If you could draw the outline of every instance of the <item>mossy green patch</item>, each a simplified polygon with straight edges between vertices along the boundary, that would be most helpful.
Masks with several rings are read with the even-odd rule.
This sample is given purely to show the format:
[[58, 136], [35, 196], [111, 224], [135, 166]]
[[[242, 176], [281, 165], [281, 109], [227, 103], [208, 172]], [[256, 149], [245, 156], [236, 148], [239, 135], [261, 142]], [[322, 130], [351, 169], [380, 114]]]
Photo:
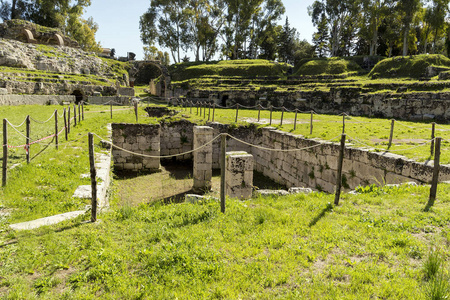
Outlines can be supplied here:
[[421, 55], [389, 58], [381, 61], [373, 68], [369, 75], [371, 78], [418, 78], [426, 75], [426, 71], [427, 67], [433, 66], [437, 67], [450, 68], [450, 59], [440, 54], [433, 55]]

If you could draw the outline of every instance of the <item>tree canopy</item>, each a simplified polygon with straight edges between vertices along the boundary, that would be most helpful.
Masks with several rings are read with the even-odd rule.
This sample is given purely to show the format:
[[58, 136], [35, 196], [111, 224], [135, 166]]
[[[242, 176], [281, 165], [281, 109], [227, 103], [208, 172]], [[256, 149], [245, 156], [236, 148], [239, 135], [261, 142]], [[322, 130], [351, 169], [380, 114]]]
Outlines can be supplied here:
[[95, 34], [98, 29], [98, 25], [94, 22], [93, 18], [83, 19], [82, 16], [85, 8], [91, 5], [91, 0], [78, 0], [74, 1], [68, 0], [0, 0], [0, 16], [3, 20], [16, 19], [23, 19], [43, 26], [62, 29], [63, 33], [77, 41], [82, 49], [88, 51], [100, 51], [100, 45], [95, 40]]

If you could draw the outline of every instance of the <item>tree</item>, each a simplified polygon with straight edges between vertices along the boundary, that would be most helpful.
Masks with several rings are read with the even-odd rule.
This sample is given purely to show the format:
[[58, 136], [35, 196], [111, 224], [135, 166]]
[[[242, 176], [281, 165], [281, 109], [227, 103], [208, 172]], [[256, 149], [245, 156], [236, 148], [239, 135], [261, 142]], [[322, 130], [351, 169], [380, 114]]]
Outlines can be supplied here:
[[297, 66], [301, 60], [316, 57], [315, 50], [314, 46], [310, 44], [307, 40], [301, 40], [303, 41], [298, 41], [296, 48], [297, 50], [295, 51], [294, 58], [294, 66]]
[[153, 60], [159, 61], [164, 65], [168, 66], [170, 63], [170, 58], [169, 53], [160, 51], [157, 47], [151, 46], [145, 46], [143, 47], [144, 53], [144, 60], [148, 60], [155, 61]]
[[9, 2], [6, 0], [0, 0], [0, 18], [5, 21], [7, 20], [14, 19], [28, 19], [29, 12], [31, 5], [27, 0], [13, 0]]
[[298, 40], [298, 34], [295, 28], [290, 27], [290, 25], [287, 16], [283, 27], [279, 37], [279, 46], [278, 53], [280, 61], [292, 64], [294, 63], [294, 56], [296, 49], [296, 44]]
[[186, 8], [185, 13], [189, 14], [188, 20], [189, 38], [192, 46], [190, 47], [194, 52], [196, 62], [200, 60], [200, 54], [202, 54], [202, 61], [208, 61], [211, 59], [218, 49], [218, 36], [224, 23], [224, 15], [225, 5], [222, 0], [189, 0], [189, 6]]
[[362, 8], [360, 28], [361, 37], [368, 41], [369, 47], [369, 55], [377, 55], [378, 37], [379, 29], [387, 15], [393, 13], [388, 9], [390, 4], [397, 0], [362, 0]]
[[315, 51], [318, 57], [324, 57], [328, 55], [329, 51], [329, 42], [328, 25], [326, 17], [324, 13], [322, 13], [319, 20], [317, 24], [317, 30], [318, 31], [313, 34], [313, 38], [312, 40]]
[[187, 0], [183, 0], [179, 1], [175, 0], [152, 0], [148, 11], [141, 16], [140, 21], [141, 39], [146, 45], [153, 46], [156, 42], [162, 47], [168, 48], [170, 51], [174, 62], [177, 63], [181, 61], [181, 51], [189, 48], [190, 36], [188, 30], [188, 23], [189, 13], [185, 11], [188, 4]]
[[415, 14], [419, 11], [420, 5], [420, 0], [402, 0], [398, 1], [397, 10], [401, 16], [403, 35], [403, 51], [401, 55], [406, 56], [408, 52], [410, 29]]
[[280, 35], [283, 27], [280, 25], [275, 26], [270, 26], [263, 31], [260, 32], [258, 38], [260, 51], [257, 58], [270, 60], [274, 60], [277, 58], [279, 39], [280, 41]]

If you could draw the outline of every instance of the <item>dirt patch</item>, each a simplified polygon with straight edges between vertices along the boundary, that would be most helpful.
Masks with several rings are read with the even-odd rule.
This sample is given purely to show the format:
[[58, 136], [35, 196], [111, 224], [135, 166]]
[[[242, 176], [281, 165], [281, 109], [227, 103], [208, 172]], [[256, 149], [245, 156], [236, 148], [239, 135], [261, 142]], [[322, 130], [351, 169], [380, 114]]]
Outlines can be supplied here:
[[[117, 191], [120, 201], [119, 205], [130, 205], [134, 206], [143, 203], [148, 203], [158, 200], [162, 200], [166, 202], [183, 202], [186, 194], [192, 193], [193, 181], [193, 170], [192, 161], [186, 161], [182, 162], [164, 162], [161, 168], [161, 172], [147, 174], [133, 173], [119, 173], [115, 175], [115, 181], [117, 184]], [[258, 172], [254, 172], [253, 185], [261, 189], [279, 189], [285, 187], [276, 183]], [[220, 170], [213, 170], [211, 195], [215, 197], [219, 197], [220, 189]]]
[[173, 110], [171, 110], [166, 107], [146, 107], [145, 110], [147, 113], [149, 117], [157, 117], [159, 118], [165, 116], [172, 116], [176, 114], [177, 112]]

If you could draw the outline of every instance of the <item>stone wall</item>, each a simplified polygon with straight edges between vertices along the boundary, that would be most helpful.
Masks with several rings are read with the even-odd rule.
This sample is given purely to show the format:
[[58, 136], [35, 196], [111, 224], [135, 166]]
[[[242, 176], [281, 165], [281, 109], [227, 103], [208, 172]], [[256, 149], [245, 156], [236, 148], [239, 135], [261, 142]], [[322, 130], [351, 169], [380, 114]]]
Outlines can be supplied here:
[[[214, 130], [214, 137], [220, 133], [225, 132], [245, 142], [245, 144], [231, 138], [227, 138], [227, 151], [244, 151], [254, 156], [254, 169], [277, 182], [288, 187], [309, 187], [327, 192], [334, 192], [336, 181], [337, 162], [339, 150], [339, 144], [312, 139], [305, 139], [304, 137], [276, 130], [270, 127], [259, 129], [253, 126], [235, 128], [231, 126], [217, 123], [208, 123]], [[375, 184], [379, 185], [414, 181], [420, 183], [427, 183], [431, 181], [433, 169], [432, 162], [420, 163], [399, 155], [387, 153], [372, 152], [347, 145], [344, 156], [343, 173], [343, 188], [347, 190], [353, 189], [359, 185]], [[174, 154], [192, 150], [192, 142], [185, 143], [182, 147], [179, 142], [181, 132], [185, 132], [188, 140], [192, 141], [193, 123], [190, 126], [188, 121], [182, 121], [174, 123], [163, 124], [161, 128], [161, 148], [166, 153]], [[213, 144], [213, 168], [219, 168], [220, 139]], [[450, 180], [450, 166], [441, 166], [439, 181]], [[271, 151], [253, 147], [247, 144], [257, 145], [261, 147], [281, 150], [311, 148], [299, 151]], [[115, 133], [116, 124], [113, 128], [113, 137], [122, 135]], [[133, 124], [120, 124], [124, 126], [138, 126]], [[156, 144], [156, 137], [152, 136], [153, 140]]]
[[[193, 149], [193, 132], [194, 124], [188, 121], [183, 120], [173, 122], [161, 124], [161, 156], [172, 155], [187, 152]], [[177, 156], [174, 160], [187, 160], [192, 159], [192, 154], [187, 154], [183, 156]]]
[[75, 102], [75, 96], [69, 95], [62, 96], [50, 95], [0, 95], [0, 105], [32, 105], [36, 104], [40, 105], [53, 104], [63, 104], [63, 102]]
[[127, 106], [131, 105], [131, 99], [130, 97], [116, 96], [88, 96], [86, 101], [90, 104], [101, 105], [103, 105], [107, 103], [108, 106], [110, 101], [115, 101], [111, 104], [114, 105], [118, 105]]
[[[136, 153], [154, 156], [160, 156], [160, 125], [130, 124], [112, 123], [112, 143], [117, 146], [126, 150]], [[132, 154], [113, 147], [112, 151], [114, 162], [114, 166], [115, 170], [137, 171], [158, 171], [160, 168], [160, 158], [148, 158]]]
[[[390, 118], [415, 121], [432, 120], [446, 122], [450, 121], [450, 93], [446, 92], [436, 93], [429, 92], [403, 93], [397, 93], [393, 92], [372, 94], [364, 93], [361, 88], [351, 87], [347, 88], [333, 88], [328, 91], [301, 91], [297, 89], [289, 91], [279, 91], [261, 88], [257, 91], [239, 91], [233, 90], [217, 92], [211, 98], [211, 91], [203, 90], [192, 90], [186, 93], [187, 100], [212, 102], [224, 106], [231, 106], [237, 103], [247, 106], [254, 106], [259, 104], [263, 106], [285, 107], [292, 110], [297, 109], [304, 111], [312, 110], [324, 114], [338, 114], [345, 112], [354, 116], [364, 116]], [[378, 89], [384, 89], [381, 85]]]

